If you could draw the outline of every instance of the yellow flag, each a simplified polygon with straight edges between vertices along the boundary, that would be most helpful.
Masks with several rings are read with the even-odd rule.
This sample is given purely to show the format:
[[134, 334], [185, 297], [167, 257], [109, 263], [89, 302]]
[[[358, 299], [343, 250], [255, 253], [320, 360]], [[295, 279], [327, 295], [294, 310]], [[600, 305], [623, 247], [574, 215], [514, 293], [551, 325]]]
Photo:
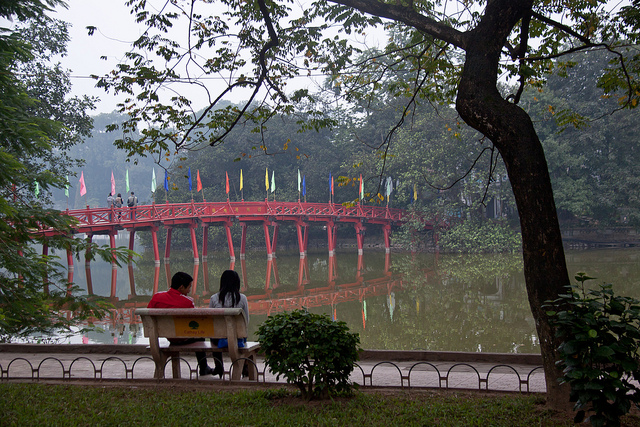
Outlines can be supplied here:
[[417, 199], [417, 190], [415, 182], [414, 184], [414, 201], [418, 200]]
[[239, 187], [242, 192], [243, 186], [243, 173], [241, 168], [240, 179], [240, 185]]
[[268, 172], [268, 168], [266, 168], [265, 171], [265, 188], [267, 192], [269, 189], [269, 181]]

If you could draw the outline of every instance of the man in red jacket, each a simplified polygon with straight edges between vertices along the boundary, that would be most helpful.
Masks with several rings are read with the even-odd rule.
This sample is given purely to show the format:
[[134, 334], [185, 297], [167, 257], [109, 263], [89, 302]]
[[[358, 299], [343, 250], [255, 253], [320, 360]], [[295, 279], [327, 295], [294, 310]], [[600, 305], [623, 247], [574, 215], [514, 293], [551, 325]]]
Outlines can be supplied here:
[[[191, 290], [193, 282], [193, 278], [188, 273], [182, 272], [178, 272], [172, 277], [171, 284], [171, 288], [167, 291], [154, 294], [147, 308], [195, 308], [193, 301], [188, 295]], [[223, 369], [213, 369], [208, 366], [205, 352], [195, 352], [198, 363], [200, 376], [209, 375], [218, 375], [222, 377]], [[205, 340], [202, 338], [168, 338], [172, 345], [182, 345]]]

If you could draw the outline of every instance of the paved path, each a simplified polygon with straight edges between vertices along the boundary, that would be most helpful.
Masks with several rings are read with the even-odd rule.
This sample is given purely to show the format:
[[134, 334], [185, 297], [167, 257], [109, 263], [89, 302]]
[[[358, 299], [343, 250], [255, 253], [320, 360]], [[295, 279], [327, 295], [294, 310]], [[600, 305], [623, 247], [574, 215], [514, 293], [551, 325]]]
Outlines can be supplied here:
[[[545, 392], [546, 388], [543, 369], [537, 364], [519, 363], [519, 359], [507, 360], [508, 364], [498, 356], [495, 361], [466, 361], [457, 353], [451, 353], [453, 360], [442, 360], [448, 353], [418, 354], [422, 357], [407, 357], [407, 352], [391, 352], [379, 354], [373, 352], [366, 355], [358, 364], [351, 377], [352, 381], [363, 386], [412, 388], [440, 388], [500, 391]], [[1, 381], [18, 380], [82, 380], [177, 381], [182, 380], [153, 380], [154, 364], [150, 356], [138, 349], [132, 354], [117, 352], [56, 352], [56, 347], [51, 345], [51, 352], [6, 351], [6, 345], [0, 345]], [[222, 380], [213, 376], [198, 377], [194, 355], [186, 355], [181, 365], [183, 379], [200, 383], [221, 382], [230, 383], [230, 360], [225, 360], [226, 372]], [[259, 374], [258, 383], [286, 383], [283, 378], [277, 379], [265, 366], [263, 360], [259, 359], [257, 365]], [[172, 375], [169, 363], [165, 370], [167, 378]], [[462, 354], [468, 358], [474, 358], [472, 353]], [[394, 357], [380, 358], [385, 355]]]

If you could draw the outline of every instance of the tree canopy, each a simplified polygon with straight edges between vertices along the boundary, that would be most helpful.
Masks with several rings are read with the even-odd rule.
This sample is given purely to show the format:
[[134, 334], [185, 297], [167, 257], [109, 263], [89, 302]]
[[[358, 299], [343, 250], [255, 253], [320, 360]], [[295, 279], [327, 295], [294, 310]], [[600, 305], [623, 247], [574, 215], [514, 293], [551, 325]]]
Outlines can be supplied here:
[[[0, 342], [39, 333], [49, 334], [66, 330], [93, 315], [103, 312], [104, 304], [81, 297], [78, 287], [68, 281], [54, 251], [78, 253], [90, 249], [90, 253], [108, 260], [123, 260], [126, 253], [98, 247], [84, 240], [73, 238], [73, 220], [58, 211], [46, 208], [52, 188], [65, 188], [72, 161], [67, 155], [69, 147], [79, 142], [92, 125], [86, 110], [92, 106], [92, 99], [67, 97], [70, 86], [68, 72], [50, 61], [53, 56], [64, 53], [67, 37], [66, 24], [49, 18], [44, 14], [61, 2], [21, 0], [0, 5], [0, 17], [19, 21], [15, 28], [0, 28], [0, 138], [0, 247]], [[60, 235], [46, 238], [36, 231], [44, 227], [57, 229]], [[58, 311], [63, 308], [77, 310], [78, 316], [69, 320]]]

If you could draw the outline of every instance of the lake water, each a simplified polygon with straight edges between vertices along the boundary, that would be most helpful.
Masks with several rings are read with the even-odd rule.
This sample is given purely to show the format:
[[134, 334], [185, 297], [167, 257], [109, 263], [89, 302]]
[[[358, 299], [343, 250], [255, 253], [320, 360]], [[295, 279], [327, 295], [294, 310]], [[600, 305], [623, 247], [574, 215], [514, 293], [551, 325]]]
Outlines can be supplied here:
[[[371, 349], [539, 353], [539, 346], [526, 295], [520, 254], [468, 255], [391, 253], [368, 250], [359, 258], [355, 249], [338, 250], [336, 257], [330, 258], [324, 249], [309, 253], [305, 259], [300, 259], [299, 254], [278, 252], [276, 260], [268, 261], [264, 252], [248, 252], [245, 259], [230, 263], [227, 253], [210, 253], [206, 261], [194, 264], [192, 252], [172, 250], [170, 263], [155, 267], [151, 251], [144, 252], [136, 265], [118, 269], [115, 290], [111, 285], [111, 264], [92, 261], [90, 273], [92, 294], [109, 298], [115, 307], [107, 318], [97, 321], [104, 331], [73, 337], [64, 342], [115, 343], [143, 344], [147, 342], [142, 333], [142, 326], [133, 314], [134, 308], [145, 307], [155, 289], [162, 292], [168, 288], [167, 277], [178, 271], [186, 271], [197, 279], [192, 294], [197, 307], [206, 307], [211, 294], [217, 292], [221, 271], [232, 267], [241, 275], [243, 290], [250, 302], [250, 339], [255, 339], [255, 331], [269, 314], [304, 307], [315, 313], [326, 313], [334, 319], [346, 321], [351, 331], [359, 333], [362, 348]], [[586, 251], [567, 251], [570, 277], [581, 271], [598, 278], [594, 283], [613, 283], [616, 293], [640, 298], [640, 249], [629, 248]], [[74, 281], [87, 290], [86, 272], [83, 264], [75, 264]]]

